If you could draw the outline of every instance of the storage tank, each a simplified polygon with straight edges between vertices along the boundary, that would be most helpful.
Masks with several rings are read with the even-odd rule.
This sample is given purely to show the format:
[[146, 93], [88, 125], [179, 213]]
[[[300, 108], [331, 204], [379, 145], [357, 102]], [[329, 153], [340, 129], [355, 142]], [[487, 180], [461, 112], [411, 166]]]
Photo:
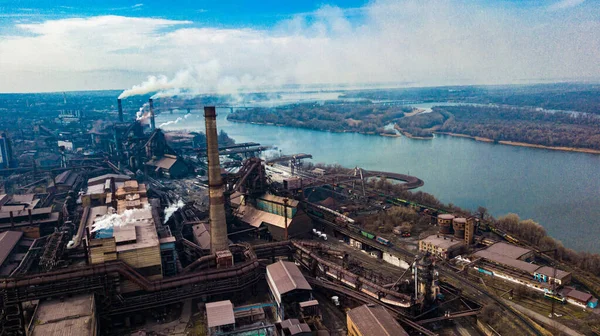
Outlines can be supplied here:
[[438, 223], [439, 227], [439, 233], [442, 234], [451, 234], [452, 232], [452, 223], [455, 216], [454, 216], [450, 214], [439, 214], [437, 218]]
[[467, 221], [466, 218], [454, 218], [453, 221], [453, 225], [454, 235], [455, 237], [460, 239], [464, 239], [465, 235], [465, 226]]

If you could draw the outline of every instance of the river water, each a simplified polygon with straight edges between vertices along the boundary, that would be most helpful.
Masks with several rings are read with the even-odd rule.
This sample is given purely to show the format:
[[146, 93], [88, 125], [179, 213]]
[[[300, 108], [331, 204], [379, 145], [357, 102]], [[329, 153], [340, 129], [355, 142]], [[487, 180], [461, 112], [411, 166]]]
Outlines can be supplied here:
[[[438, 135], [432, 140], [416, 140], [403, 137], [396, 138], [350, 133], [335, 133], [287, 127], [236, 123], [225, 120], [229, 109], [218, 109], [218, 126], [238, 142], [254, 142], [277, 146], [284, 154], [308, 153], [313, 155], [313, 162], [336, 163], [343, 166], [411, 174], [423, 179], [426, 184], [420, 189], [432, 194], [445, 203], [452, 203], [464, 208], [475, 209], [480, 205], [485, 207], [496, 217], [512, 212], [523, 218], [531, 218], [543, 225], [550, 235], [562, 241], [565, 246], [581, 251], [600, 252], [600, 246], [597, 242], [600, 237], [600, 155], [556, 151], [479, 142], [469, 139]], [[204, 121], [201, 111], [192, 111], [192, 115], [178, 123], [163, 127], [170, 130], [182, 129], [204, 131]], [[177, 119], [181, 114], [162, 114], [157, 117], [157, 124]]]

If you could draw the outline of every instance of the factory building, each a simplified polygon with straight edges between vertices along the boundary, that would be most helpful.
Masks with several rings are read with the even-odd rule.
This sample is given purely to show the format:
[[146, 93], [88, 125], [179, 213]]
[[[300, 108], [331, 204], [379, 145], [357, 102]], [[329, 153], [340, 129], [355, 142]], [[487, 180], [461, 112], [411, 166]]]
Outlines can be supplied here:
[[384, 307], [377, 305], [363, 305], [347, 312], [347, 322], [348, 336], [408, 336], [408, 334], [388, 311]]
[[419, 241], [419, 251], [423, 253], [428, 253], [439, 257], [443, 259], [449, 259], [454, 257], [460, 254], [464, 249], [464, 240], [455, 239], [452, 237], [448, 237], [441, 235], [432, 235], [428, 237]]
[[477, 251], [473, 256], [478, 259], [476, 269], [480, 272], [489, 275], [498, 277], [508, 281], [522, 284], [540, 290], [549, 288], [553, 282], [560, 286], [569, 284], [571, 280], [571, 273], [556, 269], [556, 278], [553, 277], [555, 271], [553, 267], [536, 265], [528, 260], [533, 260], [534, 251], [502, 242], [498, 242], [483, 250]]
[[[169, 254], [174, 255], [174, 241], [167, 239], [159, 239], [155, 223], [158, 219], [153, 216], [152, 207], [148, 201], [146, 194], [146, 186], [134, 180], [124, 182], [114, 193], [107, 192], [106, 198], [107, 205], [92, 208], [88, 217], [87, 228], [88, 232], [89, 262], [93, 264], [114, 260], [124, 261], [150, 280], [162, 279], [163, 275], [163, 256], [168, 258], [164, 262], [172, 265], [175, 261]], [[139, 290], [138, 286], [129, 281], [123, 281], [121, 291], [128, 292]], [[173, 250], [172, 254], [168, 251], [171, 246]]]
[[16, 161], [14, 160], [11, 141], [4, 132], [0, 137], [0, 169], [11, 168], [16, 167]]
[[265, 194], [255, 200], [255, 205], [248, 204], [244, 204], [245, 197], [241, 197], [242, 199], [241, 203], [237, 210], [236, 214], [241, 221], [255, 228], [266, 227], [274, 240], [285, 240], [287, 231], [287, 238], [299, 237], [309, 233], [312, 227], [310, 218], [304, 211], [298, 208], [299, 202], [296, 200], [288, 200], [283, 197], [267, 194]]
[[35, 310], [34, 315], [29, 326], [27, 335], [32, 336], [61, 336], [66, 335], [89, 336], [96, 336], [98, 331], [95, 305], [94, 294], [86, 294], [61, 300], [41, 301]]
[[266, 267], [267, 282], [270, 291], [276, 302], [277, 306], [277, 315], [282, 321], [285, 317], [285, 311], [289, 309], [296, 309], [299, 303], [312, 300], [312, 288], [302, 274], [298, 267], [294, 262], [279, 261]]
[[224, 333], [228, 333], [234, 331], [236, 322], [233, 307], [233, 305], [230, 300], [229, 300], [207, 303], [205, 307], [206, 308], [208, 335], [218, 335]]
[[71, 190], [76, 190], [80, 189], [83, 180], [79, 173], [72, 170], [66, 170], [60, 174], [55, 177], [54, 182], [55, 187], [58, 192], [67, 192]]
[[159, 158], [153, 159], [147, 162], [145, 165], [149, 167], [148, 172], [157, 177], [173, 178], [174, 179], [183, 177], [188, 174], [188, 169], [187, 165], [183, 161], [183, 159], [175, 155], [167, 154]]
[[54, 211], [52, 207], [38, 207], [43, 203], [41, 199], [37, 198], [35, 194], [10, 195], [4, 194], [0, 194], [0, 232], [7, 231], [20, 231], [24, 233], [25, 237], [32, 238], [38, 238], [53, 233], [55, 229], [61, 222], [61, 213]]
[[597, 307], [598, 299], [591, 294], [580, 291], [570, 286], [567, 286], [560, 292], [564, 298], [565, 297], [568, 302], [579, 306], [583, 308], [589, 308], [593, 309]]
[[0, 276], [9, 276], [18, 266], [23, 259], [29, 248], [32, 244], [33, 240], [24, 237], [23, 232], [17, 231], [7, 231], [0, 233]]

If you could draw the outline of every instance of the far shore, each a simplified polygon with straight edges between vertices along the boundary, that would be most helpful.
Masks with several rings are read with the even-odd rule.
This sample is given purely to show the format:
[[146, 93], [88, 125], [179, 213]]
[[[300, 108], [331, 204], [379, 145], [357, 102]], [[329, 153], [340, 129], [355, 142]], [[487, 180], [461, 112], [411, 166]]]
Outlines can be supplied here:
[[508, 141], [500, 140], [502, 141], [495, 141], [492, 139], [480, 137], [472, 136], [464, 134], [453, 133], [447, 132], [436, 132], [436, 134], [448, 135], [450, 136], [468, 138], [478, 141], [485, 142], [497, 143], [505, 145], [524, 147], [562, 151], [574, 152], [578, 152], [592, 154], [600, 154], [600, 150], [590, 149], [585, 148], [565, 147], [557, 147], [526, 143], [522, 142]]

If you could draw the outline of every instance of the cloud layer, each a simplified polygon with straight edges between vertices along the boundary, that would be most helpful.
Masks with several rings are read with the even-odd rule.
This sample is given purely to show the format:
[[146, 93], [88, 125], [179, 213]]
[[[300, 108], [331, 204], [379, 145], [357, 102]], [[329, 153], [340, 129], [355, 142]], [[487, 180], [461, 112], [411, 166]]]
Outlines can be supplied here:
[[517, 83], [527, 80], [600, 79], [600, 19], [579, 6], [582, 1], [566, 0], [550, 8], [511, 9], [479, 5], [456, 0], [395, 1], [377, 0], [359, 9], [352, 9], [353, 17], [360, 11], [360, 19], [348, 19], [349, 13], [337, 7], [325, 6], [310, 14], [303, 14], [281, 22], [271, 29], [263, 30], [246, 28], [232, 29], [201, 27], [192, 22], [161, 19], [112, 16], [54, 20], [33, 24], [17, 24], [22, 35], [0, 36], [0, 92], [38, 91], [125, 88], [147, 81], [154, 86], [154, 91], [187, 89], [196, 93], [232, 90], [290, 84], [408, 82], [421, 85]]

